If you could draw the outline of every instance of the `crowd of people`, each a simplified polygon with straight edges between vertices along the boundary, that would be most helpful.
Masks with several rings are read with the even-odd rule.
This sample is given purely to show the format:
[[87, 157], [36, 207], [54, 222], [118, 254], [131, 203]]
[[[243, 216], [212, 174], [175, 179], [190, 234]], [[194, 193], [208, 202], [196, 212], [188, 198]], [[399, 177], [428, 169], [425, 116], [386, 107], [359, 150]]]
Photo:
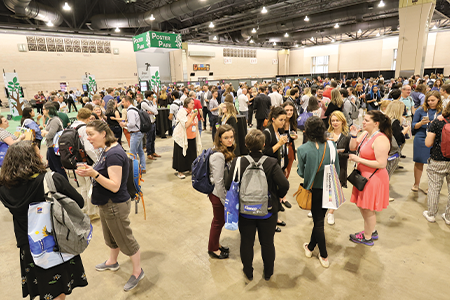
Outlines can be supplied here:
[[[119, 269], [118, 256], [120, 252], [131, 258], [132, 273], [124, 288], [125, 292], [133, 289], [145, 275], [140, 263], [140, 247], [133, 235], [129, 219], [131, 200], [127, 190], [129, 159], [124, 149], [127, 142], [129, 151], [139, 160], [143, 175], [147, 172], [147, 162], [161, 158], [156, 152], [156, 121], [160, 108], [169, 108], [168, 130], [174, 141], [172, 166], [178, 178], [184, 179], [192, 173], [192, 164], [203, 149], [201, 133], [212, 132], [213, 152], [209, 159], [209, 177], [214, 189], [208, 196], [214, 209], [207, 252], [213, 259], [227, 259], [232, 250], [219, 242], [225, 221], [224, 214], [226, 195], [236, 177], [243, 178], [248, 166], [259, 167], [267, 180], [268, 212], [262, 216], [239, 215], [240, 251], [244, 274], [249, 280], [253, 279], [254, 240], [257, 230], [264, 264], [264, 278], [269, 281], [274, 272], [275, 251], [274, 235], [287, 225], [280, 213], [293, 206], [286, 197], [292, 167], [297, 159], [297, 173], [303, 180], [302, 187], [312, 192], [311, 212], [307, 215], [313, 219], [311, 238], [303, 246], [306, 258], [312, 257], [314, 249], [318, 247], [320, 264], [327, 269], [330, 265], [324, 228], [326, 220], [329, 225], [335, 224], [335, 210], [322, 208], [324, 166], [334, 164], [341, 188], [349, 188], [347, 169], [349, 161], [366, 181], [361, 189], [353, 186], [350, 202], [359, 207], [363, 220], [363, 230], [349, 234], [350, 241], [369, 246], [379, 239], [376, 214], [386, 208], [393, 199], [389, 195], [389, 179], [401, 167], [402, 150], [407, 140], [413, 137], [414, 183], [410, 189], [428, 194], [428, 208], [422, 215], [430, 222], [435, 222], [443, 179], [450, 176], [450, 133], [445, 134], [445, 126], [450, 115], [450, 82], [441, 75], [433, 75], [393, 79], [385, 82], [381, 74], [378, 78], [332, 79], [318, 77], [295, 82], [255, 83], [252, 87], [242, 82], [236, 91], [231, 84], [178, 87], [164, 85], [160, 91], [140, 91], [138, 87], [103, 89], [94, 95], [82, 94], [78, 91], [53, 92], [47, 97], [40, 92], [35, 98], [35, 108], [25, 107], [20, 125], [35, 131], [34, 141], [25, 140], [24, 135], [16, 136], [8, 131], [9, 122], [6, 117], [0, 116], [0, 141], [9, 146], [0, 173], [0, 200], [14, 217], [14, 229], [20, 254], [23, 297], [43, 295], [49, 299], [64, 299], [74, 288], [86, 286], [87, 280], [80, 255], [52, 269], [43, 269], [34, 265], [27, 239], [27, 210], [30, 203], [44, 201], [43, 184], [47, 168], [51, 169], [57, 191], [72, 198], [92, 220], [100, 219], [105, 243], [109, 249], [108, 259], [94, 267], [99, 271]], [[90, 161], [75, 171], [80, 187], [78, 191], [69, 183], [67, 173], [55, 149], [54, 137], [65, 128], [74, 128]], [[428, 188], [420, 185], [424, 164], [428, 164]], [[450, 202], [442, 216], [446, 224], [450, 225]], [[43, 139], [47, 147], [46, 161], [42, 159], [40, 150]], [[77, 113], [76, 120], [70, 120], [67, 115], [73, 107]], [[243, 122], [248, 132], [238, 130], [238, 122]]]

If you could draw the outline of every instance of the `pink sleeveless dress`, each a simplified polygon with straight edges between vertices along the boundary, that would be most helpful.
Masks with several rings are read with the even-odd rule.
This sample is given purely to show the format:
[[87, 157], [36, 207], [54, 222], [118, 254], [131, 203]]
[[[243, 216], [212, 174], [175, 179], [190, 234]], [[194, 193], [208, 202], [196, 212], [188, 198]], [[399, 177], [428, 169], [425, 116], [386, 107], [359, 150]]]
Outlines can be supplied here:
[[[366, 209], [373, 211], [381, 211], [389, 206], [389, 177], [386, 168], [378, 169], [374, 175], [370, 179], [369, 178], [376, 169], [367, 166], [362, 164], [358, 164], [357, 168], [365, 178], [369, 179], [365, 186], [363, 191], [360, 191], [354, 187], [353, 188], [352, 194], [350, 202], [355, 203], [359, 208]], [[385, 134], [379, 133], [367, 142], [367, 138], [363, 140], [363, 144], [360, 150], [360, 157], [369, 160], [376, 160], [374, 151], [372, 147], [373, 142], [380, 136]]]

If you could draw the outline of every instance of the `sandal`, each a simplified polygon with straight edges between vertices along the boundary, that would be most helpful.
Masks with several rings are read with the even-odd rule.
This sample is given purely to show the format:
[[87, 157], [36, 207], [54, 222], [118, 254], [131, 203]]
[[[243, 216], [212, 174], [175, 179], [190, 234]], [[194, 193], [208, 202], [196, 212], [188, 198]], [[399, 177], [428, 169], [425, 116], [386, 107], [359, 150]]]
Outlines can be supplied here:
[[419, 191], [419, 187], [417, 185], [413, 185], [411, 189], [413, 192], [418, 192]]

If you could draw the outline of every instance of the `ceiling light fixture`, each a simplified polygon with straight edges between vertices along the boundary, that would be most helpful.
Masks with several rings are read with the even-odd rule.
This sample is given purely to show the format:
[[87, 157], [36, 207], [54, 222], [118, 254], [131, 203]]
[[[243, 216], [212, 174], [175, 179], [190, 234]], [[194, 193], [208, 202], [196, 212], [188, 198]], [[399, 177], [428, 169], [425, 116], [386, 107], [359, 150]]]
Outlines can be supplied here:
[[154, 21], [155, 19], [152, 13], [149, 19], [150, 21]]
[[362, 33], [362, 30], [360, 28], [357, 33], [360, 34]]
[[116, 27], [115, 32], [120, 32], [121, 31], [119, 27]]
[[209, 28], [214, 28], [214, 25], [212, 21], [211, 21], [209, 25]]
[[54, 25], [50, 19], [46, 24], [47, 26], [51, 27], [55, 26]]
[[276, 42], [273, 42], [273, 46], [276, 46], [277, 45]]
[[72, 10], [71, 9], [71, 8], [66, 1], [64, 7], [63, 5], [63, 10], [68, 11]]
[[298, 48], [300, 46], [297, 44], [295, 44], [294, 47]]
[[219, 40], [218, 39], [217, 36], [214, 36], [213, 39], [215, 41]]
[[254, 33], [256, 33], [256, 29], [254, 27], [251, 32]]
[[310, 37], [312, 38], [309, 40], [314, 41], [314, 37]]
[[305, 46], [306, 45], [302, 45], [301, 48], [304, 48]]
[[288, 38], [286, 37], [289, 37], [289, 34], [286, 32], [284, 36], [284, 37]]
[[331, 43], [334, 43], [335, 41], [334, 37], [331, 41]]
[[304, 21], [308, 22], [309, 20], [308, 16], [305, 16]]
[[378, 3], [378, 7], [384, 7], [385, 6], [385, 2], [384, 4], [383, 0], [381, 0], [379, 4]]
[[438, 28], [436, 25], [436, 24], [431, 28], [434, 30]]
[[264, 7], [266, 6], [264, 6], [261, 11], [262, 14], [264, 14], [268, 12], [266, 8]]
[[250, 43], [254, 43], [253, 39], [252, 39], [248, 42]]
[[339, 28], [339, 24], [337, 22], [334, 27], [335, 29]]
[[376, 35], [378, 38], [380, 36], [380, 32], [379, 31]]

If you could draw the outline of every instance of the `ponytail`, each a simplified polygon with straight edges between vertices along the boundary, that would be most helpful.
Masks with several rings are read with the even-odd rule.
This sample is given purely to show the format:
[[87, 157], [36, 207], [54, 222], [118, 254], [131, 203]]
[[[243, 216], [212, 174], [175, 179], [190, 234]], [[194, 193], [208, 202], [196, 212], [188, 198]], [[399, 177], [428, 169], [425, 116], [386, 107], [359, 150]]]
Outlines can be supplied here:
[[386, 135], [390, 142], [391, 142], [392, 138], [392, 130], [391, 119], [387, 116], [379, 111], [373, 110], [366, 113], [371, 116], [372, 120], [379, 123], [379, 130]]

